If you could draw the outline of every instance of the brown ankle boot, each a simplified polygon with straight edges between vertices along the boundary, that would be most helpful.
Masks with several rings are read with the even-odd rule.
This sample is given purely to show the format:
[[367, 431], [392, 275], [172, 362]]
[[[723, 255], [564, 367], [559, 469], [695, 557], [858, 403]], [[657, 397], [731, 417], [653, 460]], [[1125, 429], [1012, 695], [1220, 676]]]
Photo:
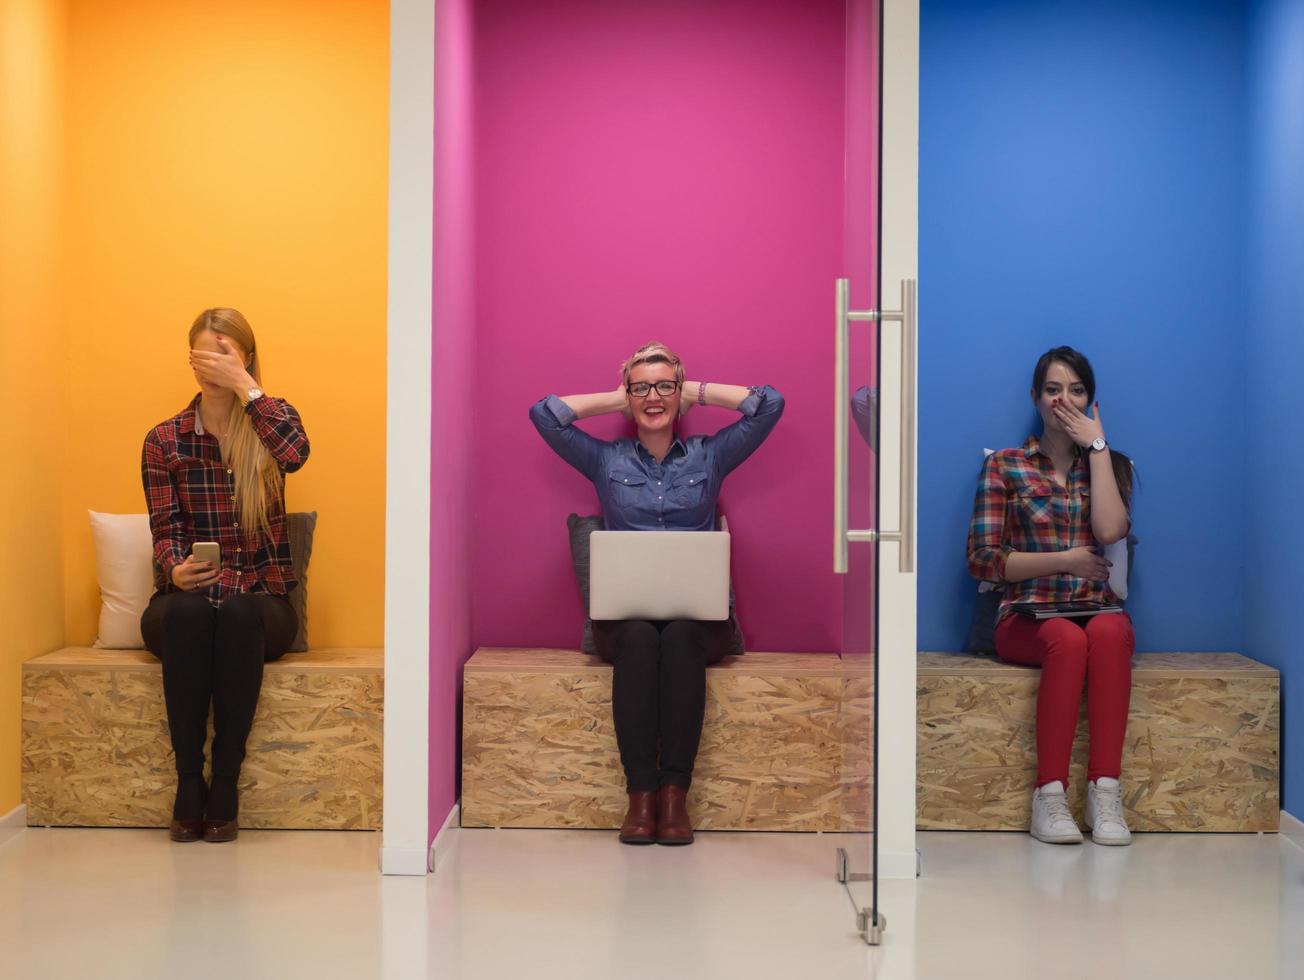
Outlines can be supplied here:
[[628, 794], [629, 800], [628, 809], [618, 837], [621, 843], [630, 844], [651, 844], [657, 842], [657, 820], [656, 815], [657, 793], [653, 791], [635, 791]]
[[686, 845], [693, 843], [693, 831], [686, 807], [687, 790], [683, 787], [672, 785], [663, 785], [657, 793], [657, 826], [656, 843], [664, 845]]

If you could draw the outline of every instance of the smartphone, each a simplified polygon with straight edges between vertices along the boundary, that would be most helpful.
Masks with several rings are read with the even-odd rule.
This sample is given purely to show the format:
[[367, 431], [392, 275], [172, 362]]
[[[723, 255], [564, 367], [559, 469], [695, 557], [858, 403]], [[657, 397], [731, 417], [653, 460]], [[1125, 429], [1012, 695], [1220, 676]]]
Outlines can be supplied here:
[[192, 547], [192, 555], [198, 560], [211, 563], [215, 569], [220, 569], [220, 544], [216, 542], [195, 542]]

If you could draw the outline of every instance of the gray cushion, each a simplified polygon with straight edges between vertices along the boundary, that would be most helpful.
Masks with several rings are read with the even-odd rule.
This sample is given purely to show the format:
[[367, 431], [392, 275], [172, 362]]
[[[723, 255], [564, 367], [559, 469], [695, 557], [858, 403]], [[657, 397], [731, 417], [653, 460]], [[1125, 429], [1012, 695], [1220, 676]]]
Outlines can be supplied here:
[[994, 633], [999, 612], [999, 605], [1005, 590], [1000, 588], [978, 590], [966, 650], [971, 653], [995, 653]]
[[[596, 651], [593, 639], [592, 621], [589, 615], [589, 591], [590, 573], [589, 536], [594, 531], [604, 529], [603, 518], [599, 515], [582, 516], [572, 513], [567, 517], [567, 523], [573, 568], [583, 605], [585, 617], [580, 650], [593, 655]], [[744, 639], [736, 615], [731, 584], [730, 597], [730, 624], [732, 632], [730, 655], [738, 656], [744, 654]]]
[[293, 574], [298, 582], [297, 588], [291, 590], [287, 597], [298, 618], [298, 630], [295, 639], [289, 648], [289, 652], [302, 652], [308, 650], [306, 609], [307, 605], [307, 575], [317, 517], [317, 512], [296, 512], [287, 514], [287, 524]]
[[567, 523], [573, 568], [582, 601], [585, 616], [581, 644], [581, 651], [591, 654], [596, 653], [593, 639], [592, 622], [589, 616], [589, 587], [590, 575], [589, 536], [592, 532], [603, 528], [603, 520], [601, 516], [582, 516], [572, 513], [567, 517]]

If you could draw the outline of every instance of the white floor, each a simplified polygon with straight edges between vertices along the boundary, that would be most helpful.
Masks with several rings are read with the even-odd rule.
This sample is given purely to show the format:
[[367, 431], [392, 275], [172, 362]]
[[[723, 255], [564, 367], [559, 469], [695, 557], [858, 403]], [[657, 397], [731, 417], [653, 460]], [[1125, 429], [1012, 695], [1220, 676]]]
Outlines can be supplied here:
[[[691, 848], [620, 847], [609, 832], [460, 830], [440, 872], [425, 879], [382, 878], [375, 870], [378, 834], [247, 832], [233, 845], [173, 845], [157, 831], [29, 829], [0, 847], [0, 976], [7, 978], [384, 978], [424, 977], [601, 980], [948, 978], [1304, 978], [1304, 850], [1279, 836], [1140, 835], [1132, 848], [1052, 847], [1015, 834], [919, 834], [925, 875], [916, 882], [883, 882], [880, 902], [889, 922], [883, 946], [870, 949], [859, 939], [849, 895], [834, 880], [834, 848], [857, 843], [846, 835], [701, 834]], [[858, 900], [868, 902], [868, 885], [856, 885]]]

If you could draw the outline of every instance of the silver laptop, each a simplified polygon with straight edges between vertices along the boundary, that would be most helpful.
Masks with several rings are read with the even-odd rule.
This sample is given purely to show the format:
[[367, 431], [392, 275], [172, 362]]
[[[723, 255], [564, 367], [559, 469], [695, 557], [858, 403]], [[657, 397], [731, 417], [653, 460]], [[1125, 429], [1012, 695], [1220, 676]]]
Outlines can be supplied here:
[[726, 620], [729, 615], [729, 574], [730, 534], [726, 531], [698, 532], [688, 531], [594, 531], [590, 537], [590, 617], [595, 620], [645, 619], [650, 620], [688, 619], [709, 621]]

